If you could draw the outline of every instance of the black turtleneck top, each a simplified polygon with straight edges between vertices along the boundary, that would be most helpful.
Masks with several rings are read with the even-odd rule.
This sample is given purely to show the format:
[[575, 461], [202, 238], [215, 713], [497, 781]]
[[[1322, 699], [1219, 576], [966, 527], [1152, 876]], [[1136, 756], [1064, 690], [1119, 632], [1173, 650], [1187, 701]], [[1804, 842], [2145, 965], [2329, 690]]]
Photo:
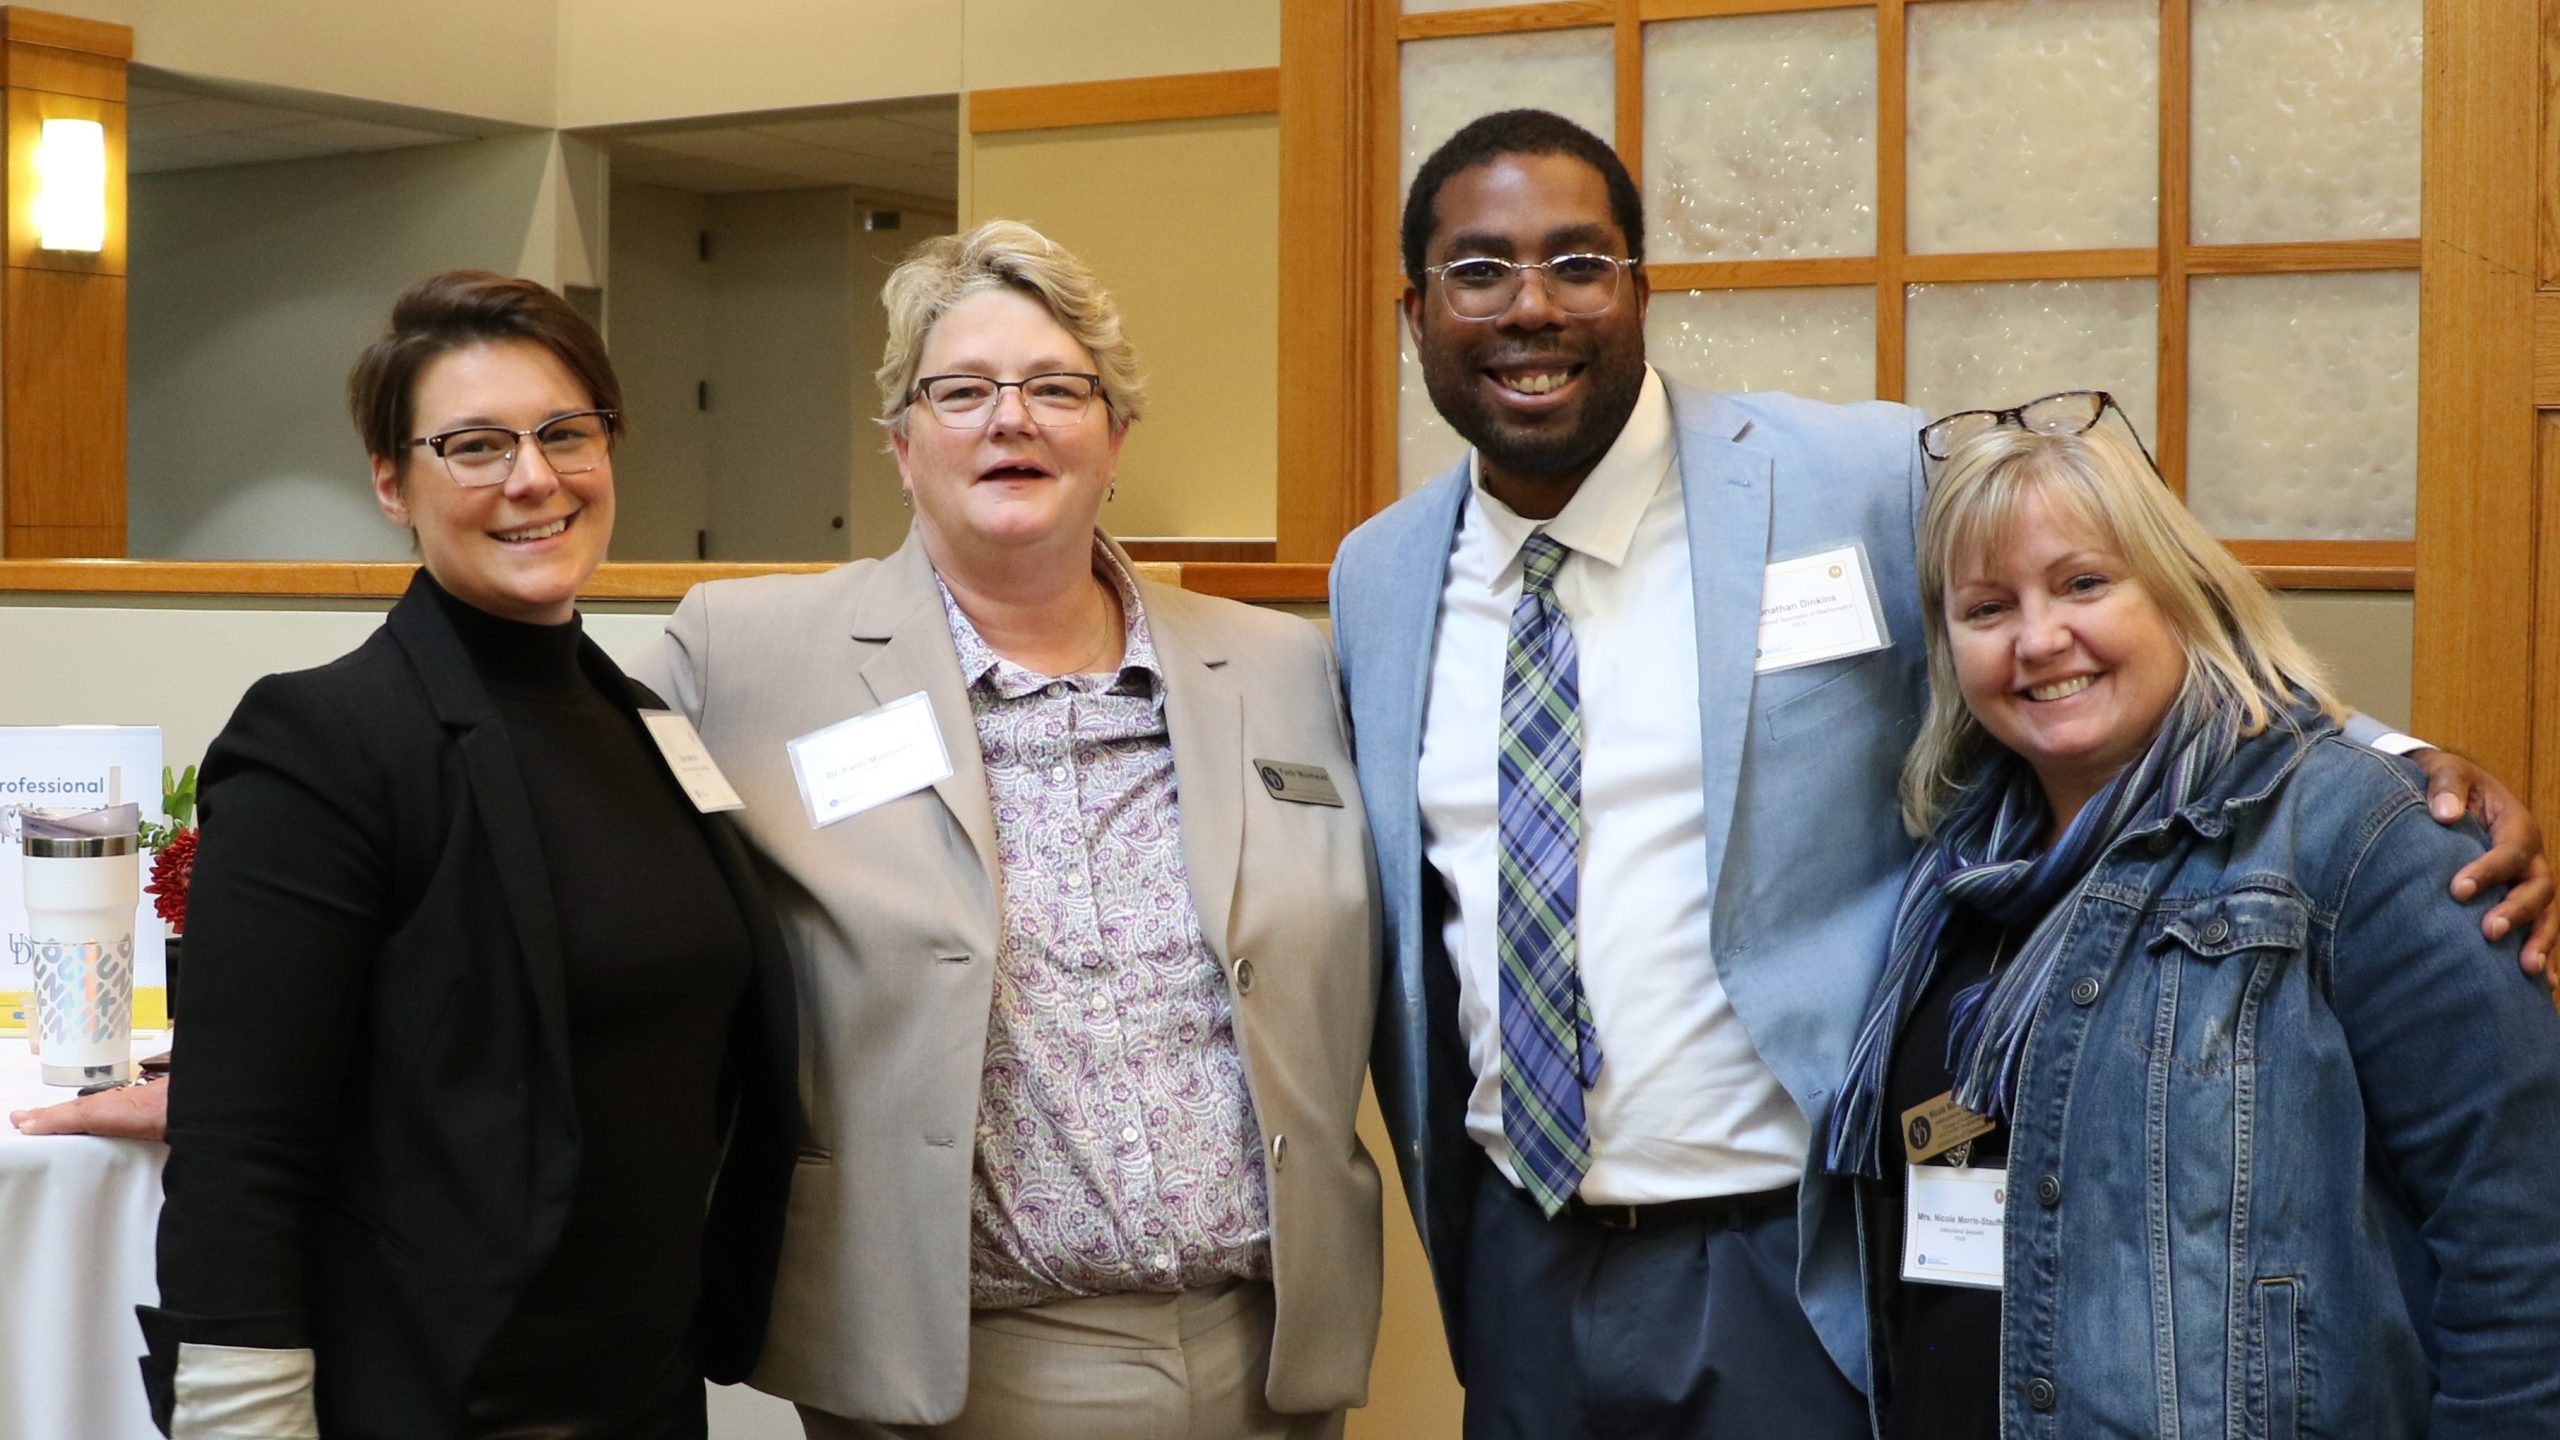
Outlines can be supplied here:
[[477, 1440], [672, 1440], [703, 1435], [702, 1386], [691, 1343], [707, 1197], [722, 1153], [722, 1084], [730, 1023], [750, 980], [750, 936], [694, 812], [622, 692], [609, 693], [582, 661], [579, 621], [549, 627], [500, 619], [428, 584], [486, 684], [522, 771], [562, 944], [571, 1082], [581, 1142], [576, 1189], [559, 1244], [482, 1360], [474, 1382], [470, 1434]]

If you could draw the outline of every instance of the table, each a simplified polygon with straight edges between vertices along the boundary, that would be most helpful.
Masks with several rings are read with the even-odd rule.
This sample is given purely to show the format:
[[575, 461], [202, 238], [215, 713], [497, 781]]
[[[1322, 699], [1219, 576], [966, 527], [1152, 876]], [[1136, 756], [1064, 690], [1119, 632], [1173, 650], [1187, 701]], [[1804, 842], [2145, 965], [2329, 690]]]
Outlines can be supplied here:
[[[132, 1307], [157, 1299], [153, 1254], [165, 1147], [157, 1143], [84, 1137], [27, 1137], [5, 1123], [5, 1113], [70, 1098], [74, 1091], [42, 1085], [36, 1060], [21, 1037], [0, 1037], [0, 1440], [155, 1440], [136, 1362], [144, 1347]], [[156, 1051], [161, 1043], [147, 1040], [136, 1048]]]

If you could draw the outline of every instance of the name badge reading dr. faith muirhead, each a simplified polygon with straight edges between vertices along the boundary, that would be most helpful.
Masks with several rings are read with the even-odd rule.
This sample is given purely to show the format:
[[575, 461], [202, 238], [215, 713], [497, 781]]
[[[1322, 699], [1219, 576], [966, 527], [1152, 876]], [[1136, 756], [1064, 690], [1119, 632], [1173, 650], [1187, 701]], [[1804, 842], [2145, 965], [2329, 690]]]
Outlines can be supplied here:
[[1340, 808], [1344, 803], [1340, 793], [1323, 767], [1256, 759], [1253, 763], [1256, 772], [1269, 793], [1278, 800]]

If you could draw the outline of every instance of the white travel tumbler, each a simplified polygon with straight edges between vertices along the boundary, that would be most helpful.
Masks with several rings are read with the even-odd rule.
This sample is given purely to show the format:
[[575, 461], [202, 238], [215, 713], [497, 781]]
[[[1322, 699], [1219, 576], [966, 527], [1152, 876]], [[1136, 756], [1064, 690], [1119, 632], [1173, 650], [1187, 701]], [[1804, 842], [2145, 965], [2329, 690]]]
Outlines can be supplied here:
[[66, 837], [21, 836], [24, 892], [34, 964], [32, 1028], [39, 1037], [41, 1080], [48, 1085], [72, 1087], [133, 1078], [131, 1039], [135, 949], [133, 932], [140, 895], [140, 847], [138, 835], [128, 834]]

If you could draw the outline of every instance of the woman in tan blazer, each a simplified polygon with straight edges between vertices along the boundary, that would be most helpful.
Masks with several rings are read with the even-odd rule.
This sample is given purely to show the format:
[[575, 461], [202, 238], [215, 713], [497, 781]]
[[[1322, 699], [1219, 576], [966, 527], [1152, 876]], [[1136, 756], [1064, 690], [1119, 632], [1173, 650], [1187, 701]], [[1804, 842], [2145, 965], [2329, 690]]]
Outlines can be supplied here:
[[1096, 524], [1142, 388], [1111, 299], [1076, 259], [1026, 226], [999, 221], [924, 244], [884, 287], [891, 337], [877, 378], [914, 525], [898, 553], [823, 573], [707, 584], [679, 607], [650, 678], [693, 722], [739, 796], [798, 970], [809, 1138], [795, 1176], [770, 1337], [753, 1383], [799, 1403], [811, 1437], [1315, 1437], [1339, 1435], [1344, 1408], [1363, 1401], [1380, 1300], [1379, 1178], [1354, 1132], [1376, 989], [1374, 874], [1326, 642], [1304, 621], [1145, 582]]

